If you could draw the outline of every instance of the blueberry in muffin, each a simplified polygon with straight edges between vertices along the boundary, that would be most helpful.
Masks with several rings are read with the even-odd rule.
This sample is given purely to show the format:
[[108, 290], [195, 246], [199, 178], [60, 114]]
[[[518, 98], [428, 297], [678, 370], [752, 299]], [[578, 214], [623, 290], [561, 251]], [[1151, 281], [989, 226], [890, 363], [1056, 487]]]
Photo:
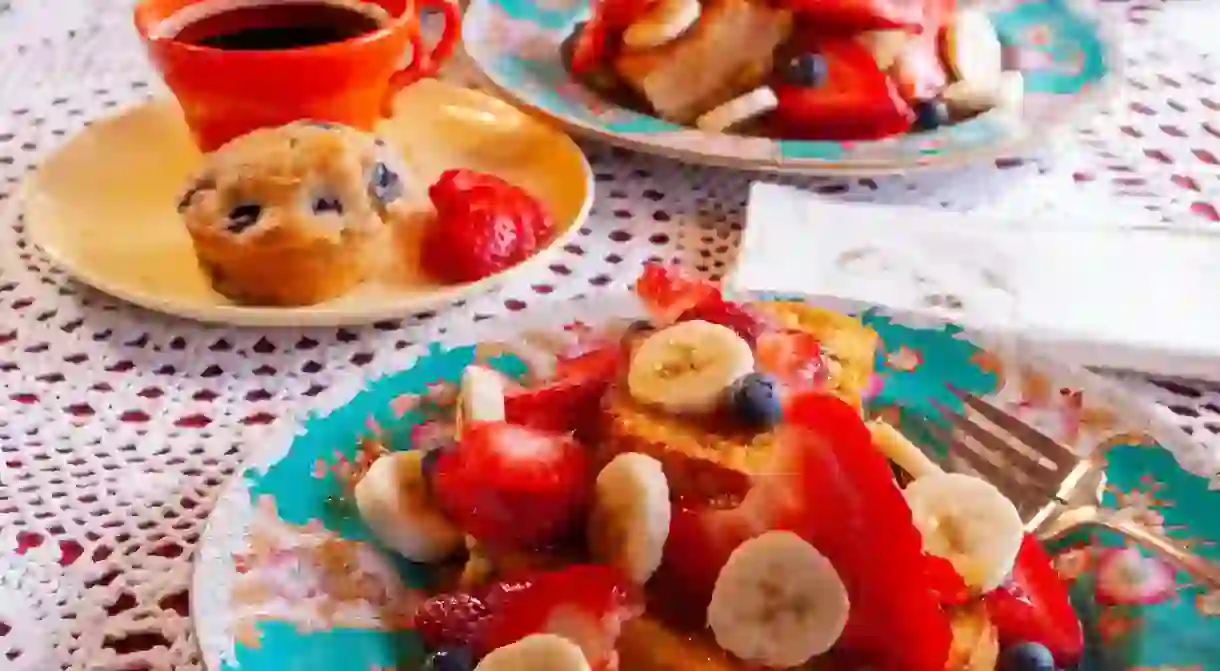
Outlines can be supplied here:
[[236, 139], [209, 155], [180, 197], [178, 209], [193, 240], [195, 252], [214, 289], [235, 302], [252, 305], [291, 306], [310, 305], [343, 295], [369, 276], [376, 265], [374, 250], [386, 241], [396, 213], [422, 198], [398, 156], [383, 142], [359, 130], [336, 124], [301, 121], [279, 127], [258, 130]]

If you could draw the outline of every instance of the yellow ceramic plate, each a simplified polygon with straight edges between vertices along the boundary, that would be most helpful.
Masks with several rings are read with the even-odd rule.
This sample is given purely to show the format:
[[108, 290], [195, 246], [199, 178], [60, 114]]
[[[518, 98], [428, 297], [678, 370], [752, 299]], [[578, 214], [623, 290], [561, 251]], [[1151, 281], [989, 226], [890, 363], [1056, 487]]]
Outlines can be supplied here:
[[197, 265], [191, 241], [175, 209], [178, 193], [201, 159], [173, 100], [149, 103], [93, 124], [50, 157], [26, 185], [26, 225], [31, 238], [57, 263], [83, 282], [112, 295], [150, 309], [203, 321], [268, 326], [351, 325], [407, 315], [495, 287], [547, 256], [579, 228], [588, 213], [593, 194], [592, 172], [580, 149], [567, 137], [503, 102], [478, 92], [426, 79], [403, 92], [396, 102], [396, 115], [378, 130], [401, 150], [418, 177], [431, 183], [444, 169], [462, 167], [494, 173], [529, 190], [547, 205], [560, 231], [552, 243], [525, 263], [479, 282], [453, 286], [438, 285], [413, 272], [391, 280], [370, 280], [342, 298], [303, 308], [241, 307], [215, 292]]

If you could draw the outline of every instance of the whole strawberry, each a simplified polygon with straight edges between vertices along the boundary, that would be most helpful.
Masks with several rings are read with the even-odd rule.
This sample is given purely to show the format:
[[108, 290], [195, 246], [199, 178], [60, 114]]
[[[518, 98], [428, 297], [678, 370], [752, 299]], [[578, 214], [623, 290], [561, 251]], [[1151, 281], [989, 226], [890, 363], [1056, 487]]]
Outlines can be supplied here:
[[433, 490], [442, 510], [468, 534], [490, 548], [512, 550], [539, 548], [560, 540], [584, 517], [589, 495], [589, 458], [585, 449], [570, 434], [556, 433], [500, 422], [478, 422], [465, 427], [458, 445], [443, 452], [437, 460], [433, 474]]
[[529, 257], [553, 234], [553, 224], [542, 205], [527, 192], [495, 176], [466, 170], [449, 170], [428, 190], [438, 218], [423, 238], [421, 260], [424, 270], [437, 279], [454, 283], [475, 281], [504, 270]]

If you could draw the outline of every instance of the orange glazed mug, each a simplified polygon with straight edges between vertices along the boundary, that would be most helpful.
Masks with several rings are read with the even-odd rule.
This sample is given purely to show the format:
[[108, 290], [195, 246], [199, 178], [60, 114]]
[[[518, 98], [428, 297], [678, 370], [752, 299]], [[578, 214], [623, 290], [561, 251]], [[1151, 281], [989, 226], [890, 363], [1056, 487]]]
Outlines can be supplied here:
[[[237, 50], [219, 48], [179, 40], [177, 32], [169, 33], [167, 20], [175, 16], [175, 24], [197, 4], [216, 4], [218, 0], [141, 0], [135, 7], [134, 22], [153, 63], [178, 100], [198, 147], [205, 152], [214, 150], [230, 140], [258, 128], [276, 126], [302, 119], [335, 122], [371, 131], [379, 119], [392, 113], [392, 101], [400, 89], [434, 74], [451, 53], [460, 35], [460, 10], [452, 0], [367, 0], [387, 11], [390, 20], [378, 28], [341, 41], [294, 48]], [[444, 32], [430, 52], [421, 35], [419, 10], [426, 7], [439, 9], [444, 15]], [[265, 0], [261, 3], [229, 0], [226, 7], [266, 7], [282, 13], [308, 4], [299, 0]], [[400, 67], [408, 46], [413, 52], [411, 64]]]

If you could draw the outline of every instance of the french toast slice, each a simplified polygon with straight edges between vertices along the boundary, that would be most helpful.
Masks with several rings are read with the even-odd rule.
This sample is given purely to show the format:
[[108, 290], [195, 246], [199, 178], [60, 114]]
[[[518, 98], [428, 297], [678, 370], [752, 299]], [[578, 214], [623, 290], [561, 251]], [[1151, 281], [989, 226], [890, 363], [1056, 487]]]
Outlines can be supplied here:
[[690, 124], [703, 113], [761, 84], [772, 70], [774, 52], [791, 34], [793, 21], [791, 12], [748, 0], [703, 0], [700, 20], [682, 36], [660, 47], [640, 51], [624, 50], [613, 60], [613, 68], [628, 85], [646, 99], [662, 118], [680, 124]]
[[[731, 504], [749, 489], [753, 475], [771, 464], [775, 437], [774, 432], [750, 432], [711, 418], [693, 418], [676, 416], [635, 401], [623, 384], [617, 384], [608, 391], [603, 403], [604, 427], [598, 456], [605, 463], [621, 452], [642, 452], [660, 461], [674, 494]], [[877, 334], [853, 317], [794, 302], [764, 302], [752, 305], [771, 317], [779, 326], [806, 331], [818, 338], [827, 354], [829, 370], [828, 390], [858, 408], [873, 371]]]

